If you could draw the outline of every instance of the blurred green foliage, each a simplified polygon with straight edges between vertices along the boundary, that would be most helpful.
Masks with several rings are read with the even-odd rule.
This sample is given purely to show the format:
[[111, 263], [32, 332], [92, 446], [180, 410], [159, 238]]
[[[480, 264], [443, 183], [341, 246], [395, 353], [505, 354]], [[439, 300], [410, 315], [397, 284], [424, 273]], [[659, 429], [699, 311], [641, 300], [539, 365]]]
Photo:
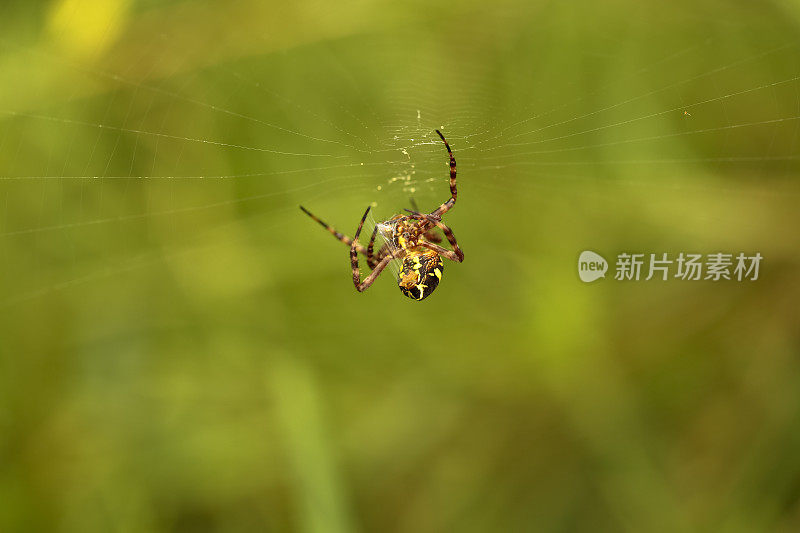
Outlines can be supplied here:
[[[727, 531], [797, 531], [800, 526], [800, 399], [798, 152], [800, 125], [800, 9], [794, 1], [558, 2], [325, 2], [58, 0], [8, 3], [0, 32], [0, 531], [398, 531]], [[447, 218], [467, 256], [463, 265], [448, 264], [440, 289], [422, 304], [402, 297], [388, 271], [364, 295], [352, 290], [347, 250], [297, 210], [300, 203], [351, 235], [365, 206], [374, 202], [376, 221], [400, 211], [412, 196], [427, 210], [447, 198], [445, 153], [432, 131], [441, 126], [459, 162], [459, 202]], [[575, 259], [587, 248], [613, 258], [618, 252], [760, 252], [765, 259], [756, 282], [577, 280]]]

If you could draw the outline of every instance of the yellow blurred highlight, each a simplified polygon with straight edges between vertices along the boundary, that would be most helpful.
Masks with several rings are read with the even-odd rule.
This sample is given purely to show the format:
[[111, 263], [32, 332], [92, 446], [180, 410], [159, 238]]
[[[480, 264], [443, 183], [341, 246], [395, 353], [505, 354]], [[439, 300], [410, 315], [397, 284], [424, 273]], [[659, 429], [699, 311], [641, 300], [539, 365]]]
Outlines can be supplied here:
[[50, 33], [62, 49], [70, 55], [83, 59], [90, 59], [98, 56], [114, 43], [123, 29], [130, 2], [126, 0], [57, 0], [50, 11], [48, 24]]

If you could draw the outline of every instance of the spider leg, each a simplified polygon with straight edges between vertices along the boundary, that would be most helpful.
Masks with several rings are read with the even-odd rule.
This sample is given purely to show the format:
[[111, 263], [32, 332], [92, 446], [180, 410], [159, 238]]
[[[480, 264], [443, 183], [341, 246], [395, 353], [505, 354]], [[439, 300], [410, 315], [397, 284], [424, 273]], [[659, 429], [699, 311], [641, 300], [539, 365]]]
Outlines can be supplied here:
[[[301, 210], [318, 223], [330, 233], [338, 240], [349, 246], [353, 243], [353, 239], [337, 231], [332, 227], [316, 216], [302, 206], [299, 206]], [[363, 254], [369, 258], [368, 250], [361, 245], [357, 245], [357, 251]]]
[[395, 252], [393, 248], [388, 243], [384, 243], [378, 252], [373, 257], [373, 262], [376, 264], [388, 256], [397, 259], [399, 252]]
[[440, 243], [443, 241], [442, 240], [441, 236], [436, 233], [433, 229], [431, 229], [424, 234], [424, 238], [428, 241], [435, 243]]
[[357, 291], [362, 292], [369, 288], [378, 276], [394, 258], [392, 255], [388, 255], [379, 262], [368, 276], [360, 283], [356, 282], [358, 273], [354, 271], [354, 280]]
[[[371, 270], [375, 268], [375, 267], [379, 261], [378, 255], [373, 254], [374, 244], [378, 229], [378, 226], [376, 225], [373, 230], [367, 249], [367, 255], [368, 265]], [[379, 252], [380, 255], [380, 249]]]
[[449, 183], [451, 194], [451, 198], [439, 206], [435, 211], [431, 213], [434, 216], [441, 218], [447, 211], [453, 207], [456, 202], [457, 195], [456, 180], [456, 162], [451, 149], [443, 134], [438, 130], [435, 131], [440, 137], [444, 143], [449, 155], [450, 179]]
[[432, 214], [425, 215], [408, 210], [412, 215], [412, 219], [425, 220], [435, 225], [442, 230], [453, 249], [452, 251], [432, 243], [425, 241], [420, 241], [420, 245], [432, 250], [454, 261], [462, 262], [464, 258], [463, 252], [458, 245], [454, 234], [450, 228], [444, 224]]
[[463, 262], [463, 251], [462, 253], [459, 247], [454, 250], [449, 250], [438, 245], [423, 240], [418, 243], [422, 246], [426, 248], [436, 252], [441, 255], [453, 261], [458, 262]]
[[[428, 221], [428, 217], [432, 217], [437, 220], [439, 220], [432, 214], [425, 214], [415, 211], [408, 209], [403, 209], [411, 214], [410, 218], [416, 220], [422, 220], [427, 221], [432, 225], [432, 222]], [[443, 240], [435, 233], [434, 228], [430, 228], [425, 230], [424, 237], [432, 242], [439, 243]]]
[[357, 291], [362, 292], [371, 286], [378, 276], [395, 256], [393, 255], [388, 255], [381, 259], [370, 274], [365, 278], [363, 282], [360, 279], [360, 271], [358, 261], [358, 238], [361, 232], [365, 220], [370, 209], [369, 206], [363, 215], [351, 245], [350, 256], [353, 275], [353, 281]]
[[[431, 229], [424, 234], [425, 239], [431, 242], [436, 243], [441, 243], [442, 239], [436, 232]], [[410, 202], [413, 210], [405, 210], [413, 214], [421, 214], [417, 205], [414, 199], [410, 197]]]

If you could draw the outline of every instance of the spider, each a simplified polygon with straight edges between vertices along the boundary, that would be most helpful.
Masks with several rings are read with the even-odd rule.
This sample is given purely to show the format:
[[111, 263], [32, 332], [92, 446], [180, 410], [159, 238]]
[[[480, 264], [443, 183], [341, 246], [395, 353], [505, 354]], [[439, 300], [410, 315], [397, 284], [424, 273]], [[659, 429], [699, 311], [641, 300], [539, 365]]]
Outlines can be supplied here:
[[[407, 209], [408, 215], [399, 214], [386, 221], [376, 225], [366, 248], [359, 243], [358, 238], [371, 207], [366, 208], [353, 238], [345, 236], [300, 205], [301, 210], [321, 225], [337, 239], [350, 247], [350, 260], [355, 288], [361, 293], [370, 287], [380, 274], [392, 260], [401, 260], [402, 264], [398, 277], [398, 285], [404, 295], [415, 300], [423, 300], [435, 290], [441, 280], [444, 267], [442, 257], [462, 263], [464, 256], [451, 229], [441, 222], [442, 216], [454, 206], [457, 197], [456, 178], [456, 162], [448, 142], [440, 131], [435, 131], [443, 141], [449, 155], [450, 176], [449, 181], [451, 197], [429, 214], [420, 213], [412, 199], [413, 210]], [[362, 281], [358, 258], [359, 252], [367, 257], [367, 264], [372, 272]], [[375, 254], [374, 243], [378, 230], [387, 242]], [[440, 246], [442, 239], [435, 231], [436, 227], [441, 230], [452, 247], [452, 251]]]

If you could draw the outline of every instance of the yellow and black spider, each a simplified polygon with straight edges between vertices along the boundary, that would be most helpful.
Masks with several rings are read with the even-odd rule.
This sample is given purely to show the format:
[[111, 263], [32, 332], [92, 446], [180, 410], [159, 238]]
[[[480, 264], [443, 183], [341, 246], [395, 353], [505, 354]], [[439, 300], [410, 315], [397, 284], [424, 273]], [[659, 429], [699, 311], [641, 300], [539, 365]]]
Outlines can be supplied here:
[[[421, 214], [413, 204], [414, 210], [405, 209], [410, 215], [396, 215], [389, 220], [376, 225], [366, 249], [357, 241], [370, 208], [366, 210], [352, 239], [336, 230], [300, 205], [300, 209], [320, 224], [336, 238], [350, 247], [350, 255], [354, 286], [360, 292], [365, 291], [392, 260], [403, 260], [398, 277], [398, 284], [404, 295], [416, 300], [423, 300], [435, 290], [441, 279], [444, 267], [442, 257], [462, 263], [464, 256], [451, 229], [441, 222], [442, 216], [454, 206], [457, 197], [456, 178], [456, 162], [450, 147], [443, 135], [437, 130], [449, 154], [450, 176], [449, 181], [451, 197], [430, 214]], [[359, 269], [358, 252], [366, 256], [368, 266], [372, 271], [362, 282]], [[386, 242], [377, 253], [373, 253], [374, 242], [379, 229]], [[449, 250], [437, 245], [443, 240], [434, 232], [438, 227], [444, 234], [453, 249]]]

